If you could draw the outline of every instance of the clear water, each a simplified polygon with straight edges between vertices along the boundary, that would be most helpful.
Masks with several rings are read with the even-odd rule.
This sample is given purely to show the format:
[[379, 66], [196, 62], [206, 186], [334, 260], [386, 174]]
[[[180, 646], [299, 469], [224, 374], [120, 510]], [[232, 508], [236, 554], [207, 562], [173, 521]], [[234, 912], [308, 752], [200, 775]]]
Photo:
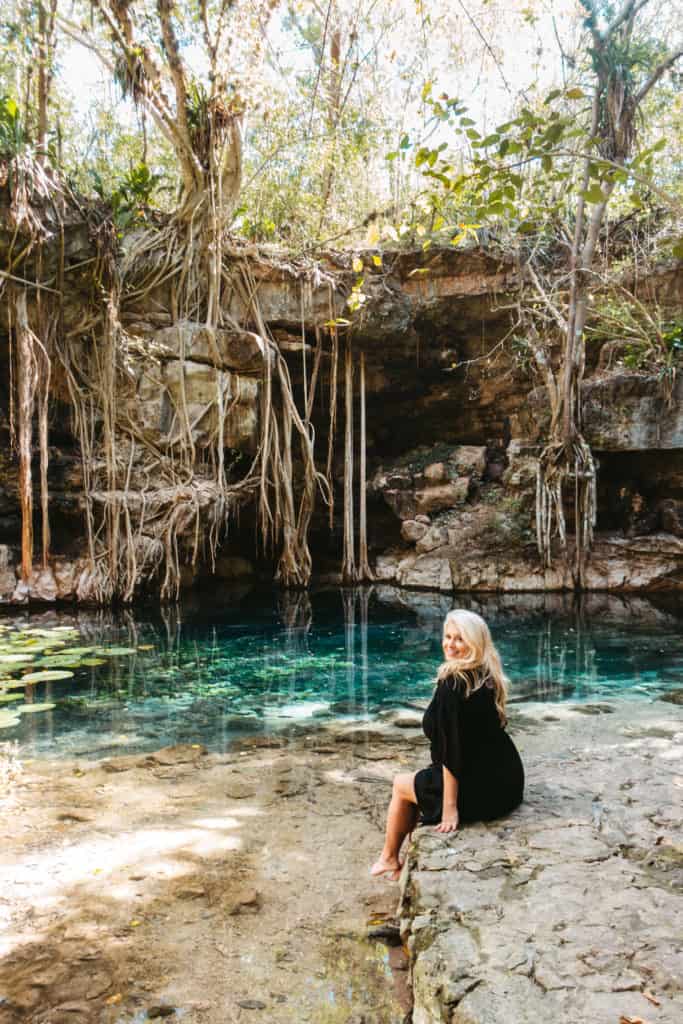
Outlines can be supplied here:
[[[106, 656], [103, 664], [73, 667], [73, 678], [27, 686], [24, 700], [0, 705], [5, 710], [30, 702], [55, 704], [51, 710], [21, 715], [14, 725], [0, 729], [0, 741], [17, 740], [24, 756], [102, 756], [150, 750], [172, 743], [200, 743], [220, 751], [242, 736], [296, 730], [330, 718], [370, 719], [384, 710], [420, 704], [429, 698], [440, 657], [440, 623], [452, 600], [437, 594], [406, 594], [384, 586], [356, 591], [329, 590], [310, 594], [286, 594], [255, 590], [244, 593], [206, 593], [181, 606], [110, 613], [80, 613], [6, 616], [0, 621], [9, 627], [72, 624], [80, 634], [71, 646], [129, 649], [132, 653]], [[606, 701], [615, 696], [652, 699], [683, 686], [683, 613], [678, 603], [589, 595], [578, 610], [566, 597], [515, 595], [484, 600], [461, 596], [457, 603], [477, 610], [488, 620], [512, 682], [511, 701]]]

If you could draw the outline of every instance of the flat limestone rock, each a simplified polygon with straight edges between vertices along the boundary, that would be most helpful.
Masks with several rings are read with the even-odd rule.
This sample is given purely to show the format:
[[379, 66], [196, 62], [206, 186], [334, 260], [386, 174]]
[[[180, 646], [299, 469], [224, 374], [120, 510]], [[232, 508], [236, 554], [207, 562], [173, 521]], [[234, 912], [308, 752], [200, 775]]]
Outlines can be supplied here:
[[225, 794], [228, 798], [238, 800], [255, 797], [256, 792], [256, 788], [248, 784], [238, 780], [229, 780], [225, 786]]
[[519, 723], [529, 719], [541, 726], [530, 732], [513, 725], [511, 732], [521, 751], [526, 773], [525, 803], [504, 820], [463, 826], [454, 836], [441, 837], [430, 828], [418, 828], [401, 880], [400, 930], [411, 956], [415, 1003], [412, 1024], [611, 1024], [638, 1019], [649, 1024], [678, 1024], [683, 1018], [683, 951], [681, 945], [683, 838], [680, 811], [680, 766], [683, 755], [683, 710], [671, 704], [664, 723], [660, 704], [613, 698], [608, 715], [561, 714], [559, 723], [544, 724], [534, 706], [518, 708]]
[[148, 755], [144, 760], [144, 764], [148, 765], [171, 766], [180, 764], [195, 763], [207, 754], [207, 748], [200, 744], [177, 744], [177, 745], [166, 747]]

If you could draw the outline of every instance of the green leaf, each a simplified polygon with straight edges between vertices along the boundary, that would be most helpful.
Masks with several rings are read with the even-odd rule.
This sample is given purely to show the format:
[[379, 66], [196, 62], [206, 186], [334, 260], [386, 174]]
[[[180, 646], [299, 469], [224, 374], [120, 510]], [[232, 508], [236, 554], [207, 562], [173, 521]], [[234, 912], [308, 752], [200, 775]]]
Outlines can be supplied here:
[[604, 201], [605, 197], [599, 185], [592, 185], [587, 191], [580, 193], [586, 201], [592, 204], [598, 204]]
[[544, 100], [544, 105], [548, 105], [556, 98], [561, 95], [561, 89], [553, 89]]
[[548, 143], [553, 144], [557, 142], [563, 134], [565, 126], [564, 123], [553, 123], [544, 134], [544, 138]]
[[542, 166], [543, 170], [547, 173], [551, 172], [553, 167], [553, 162], [552, 157], [546, 154], [542, 158]]
[[585, 92], [580, 88], [576, 87], [566, 91], [565, 95], [567, 99], [574, 100], [581, 99], [585, 97]]

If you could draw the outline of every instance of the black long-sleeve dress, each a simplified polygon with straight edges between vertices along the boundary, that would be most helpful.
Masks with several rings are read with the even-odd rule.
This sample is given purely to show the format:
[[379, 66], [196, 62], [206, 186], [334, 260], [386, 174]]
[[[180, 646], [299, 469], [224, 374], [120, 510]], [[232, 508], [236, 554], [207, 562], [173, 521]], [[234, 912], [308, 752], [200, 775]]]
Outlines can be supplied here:
[[524, 770], [518, 751], [502, 725], [495, 704], [494, 688], [483, 679], [480, 671], [473, 669], [473, 688], [467, 698], [462, 680], [452, 677], [438, 683], [433, 698], [423, 717], [423, 730], [430, 741], [432, 765], [415, 773], [415, 788], [421, 824], [438, 824], [442, 818], [443, 796], [443, 779], [442, 766], [446, 766], [458, 782], [458, 811], [460, 821], [491, 820], [507, 814], [522, 802], [524, 787]]

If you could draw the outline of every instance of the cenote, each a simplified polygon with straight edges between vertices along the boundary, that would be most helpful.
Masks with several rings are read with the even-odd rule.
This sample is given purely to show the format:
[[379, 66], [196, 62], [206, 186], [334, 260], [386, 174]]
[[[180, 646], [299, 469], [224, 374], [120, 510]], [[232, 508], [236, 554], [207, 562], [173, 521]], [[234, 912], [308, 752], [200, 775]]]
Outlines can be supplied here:
[[682, 613], [675, 601], [590, 594], [581, 600], [563, 595], [511, 595], [487, 598], [407, 592], [379, 585], [356, 590], [324, 589], [298, 593], [257, 589], [201, 594], [179, 605], [96, 612], [76, 611], [13, 614], [0, 619], [0, 740], [17, 741], [24, 756], [105, 756], [146, 751], [177, 743], [200, 743], [215, 751], [227, 750], [237, 740], [256, 735], [292, 735], [333, 719], [367, 721], [393, 709], [420, 706], [429, 698], [440, 656], [440, 628], [444, 613], [454, 605], [474, 608], [488, 620], [511, 681], [510, 702], [605, 702], [618, 696], [639, 700], [660, 699], [680, 687], [683, 665]]

